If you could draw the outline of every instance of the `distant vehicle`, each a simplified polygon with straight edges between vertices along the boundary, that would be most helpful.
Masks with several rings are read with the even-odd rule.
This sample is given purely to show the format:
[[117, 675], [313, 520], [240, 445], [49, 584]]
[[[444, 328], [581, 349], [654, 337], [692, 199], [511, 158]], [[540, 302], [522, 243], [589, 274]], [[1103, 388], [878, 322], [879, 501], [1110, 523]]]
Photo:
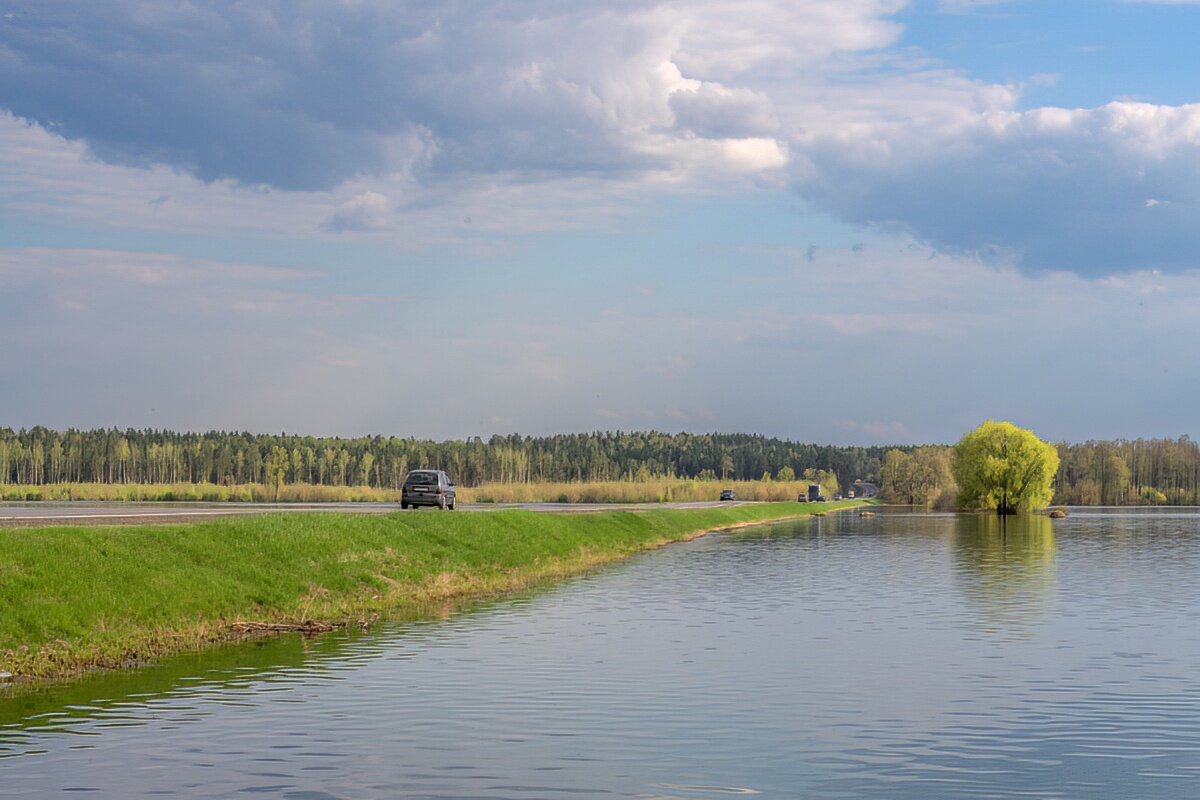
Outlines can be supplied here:
[[814, 502], [818, 500], [821, 494], [821, 488], [819, 484], [815, 483], [810, 483], [808, 487], [808, 502]]
[[725, 489], [720, 492], [719, 501], [733, 501], [736, 499], [734, 491], [731, 489]]
[[413, 470], [408, 473], [403, 484], [401, 496], [401, 509], [416, 508], [422, 505], [435, 506], [443, 510], [453, 510], [455, 506], [455, 488], [447, 473], [441, 470]]
[[819, 495], [816, 500], [816, 502], [818, 502], [822, 503], [827, 502], [827, 497], [823, 495]]

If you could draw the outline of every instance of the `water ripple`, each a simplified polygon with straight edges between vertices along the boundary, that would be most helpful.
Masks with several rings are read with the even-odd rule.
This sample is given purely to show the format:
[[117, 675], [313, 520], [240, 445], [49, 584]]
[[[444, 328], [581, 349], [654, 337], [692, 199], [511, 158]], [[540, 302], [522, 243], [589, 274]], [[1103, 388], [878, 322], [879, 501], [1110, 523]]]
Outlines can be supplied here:
[[1076, 514], [1053, 524], [1043, 518], [998, 528], [996, 520], [934, 515], [835, 516], [704, 539], [662, 550], [526, 596], [433, 611], [432, 617], [311, 640], [284, 637], [0, 702], [0, 754], [6, 798], [67, 792], [116, 797], [258, 795], [304, 800], [375, 797], [452, 798], [638, 797], [689, 800], [747, 795], [771, 797], [1200, 797], [1200, 629], [1193, 623], [1200, 604], [1200, 516]]

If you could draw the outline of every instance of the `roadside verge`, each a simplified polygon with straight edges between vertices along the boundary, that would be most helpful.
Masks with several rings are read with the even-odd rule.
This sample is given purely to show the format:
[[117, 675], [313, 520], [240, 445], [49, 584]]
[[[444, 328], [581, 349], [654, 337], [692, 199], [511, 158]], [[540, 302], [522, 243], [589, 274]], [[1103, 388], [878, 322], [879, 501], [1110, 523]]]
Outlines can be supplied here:
[[859, 504], [849, 501], [835, 504], [764, 503], [700, 509], [664, 509], [557, 515], [515, 510], [480, 514], [273, 514], [170, 525], [29, 528], [0, 530], [0, 672], [19, 682], [68, 677], [92, 669], [144, 664], [164, 655], [280, 627], [309, 632], [345, 625], [365, 626], [389, 613], [452, 597], [488, 595], [578, 573], [637, 552], [717, 530], [782, 520]]

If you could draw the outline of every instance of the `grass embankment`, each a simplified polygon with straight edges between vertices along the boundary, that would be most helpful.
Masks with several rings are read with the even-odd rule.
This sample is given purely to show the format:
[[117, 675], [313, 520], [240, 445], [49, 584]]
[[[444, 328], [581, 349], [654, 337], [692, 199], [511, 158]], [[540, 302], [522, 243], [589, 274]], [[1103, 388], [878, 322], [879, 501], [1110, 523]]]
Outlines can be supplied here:
[[[801, 492], [807, 493], [808, 481], [718, 481], [675, 478], [653, 478], [646, 481], [622, 481], [490, 483], [475, 487], [461, 486], [457, 488], [458, 499], [463, 502], [507, 503], [526, 502], [577, 503], [641, 503], [707, 501], [717, 500], [722, 489], [733, 488], [739, 499], [770, 502], [795, 501]], [[168, 484], [59, 483], [33, 486], [19, 485], [0, 485], [0, 501], [104, 501], [309, 502], [399, 502], [399, 492], [395, 489], [364, 486], [330, 486], [299, 483], [281, 485], [277, 494], [275, 487], [257, 483], [229, 485], [184, 482]]]
[[720, 528], [787, 518], [852, 504], [803, 505], [788, 503], [721, 507], [692, 510], [615, 511], [581, 515], [554, 515], [515, 510], [483, 514], [413, 513], [376, 516], [345, 514], [277, 514], [177, 525], [0, 529], [0, 669], [22, 678], [60, 677], [94, 667], [114, 667], [229, 638], [236, 622], [298, 623], [309, 620], [352, 624], [418, 604], [458, 596], [496, 593], [571, 574], [644, 550]]

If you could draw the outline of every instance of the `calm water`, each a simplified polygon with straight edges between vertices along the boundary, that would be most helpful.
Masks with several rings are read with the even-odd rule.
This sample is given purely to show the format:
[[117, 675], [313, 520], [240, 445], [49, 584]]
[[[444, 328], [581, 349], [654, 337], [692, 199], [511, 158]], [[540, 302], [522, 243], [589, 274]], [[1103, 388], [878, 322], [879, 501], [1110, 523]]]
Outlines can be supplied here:
[[1032, 519], [1000, 530], [995, 519], [912, 514], [836, 515], [670, 547], [541, 592], [354, 636], [330, 636], [307, 642], [291, 637], [184, 658], [154, 669], [108, 676], [30, 696], [0, 699], [0, 797], [40, 797], [63, 793], [92, 797], [465, 798], [989, 797], [1200, 798], [1200, 515], [1194, 512], [1076, 513], [1067, 520]]

